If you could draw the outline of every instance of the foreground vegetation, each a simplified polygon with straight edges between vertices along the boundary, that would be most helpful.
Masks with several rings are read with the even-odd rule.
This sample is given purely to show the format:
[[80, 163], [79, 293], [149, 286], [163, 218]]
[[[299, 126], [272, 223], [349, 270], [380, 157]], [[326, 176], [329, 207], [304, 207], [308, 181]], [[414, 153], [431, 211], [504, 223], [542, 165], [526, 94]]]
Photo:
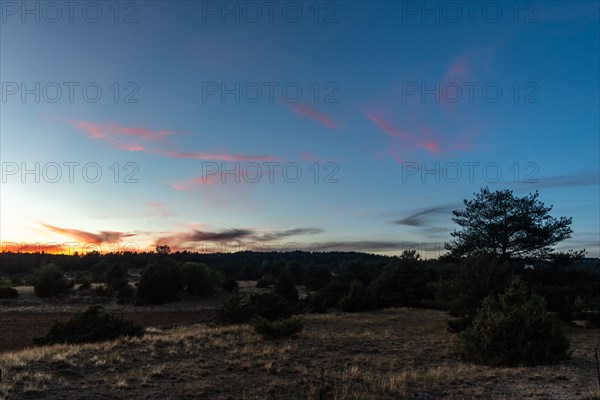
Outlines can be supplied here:
[[0, 354], [0, 367], [2, 371], [1, 394], [10, 398], [86, 399], [109, 398], [268, 399], [319, 399], [321, 369], [323, 369], [323, 399], [454, 399], [477, 398], [512, 399], [528, 398], [553, 399], [591, 399], [597, 386], [593, 361], [593, 349], [600, 333], [597, 329], [569, 328], [573, 351], [572, 358], [555, 365], [511, 368], [480, 366], [459, 361], [455, 355], [452, 334], [446, 330], [447, 314], [441, 311], [400, 308], [366, 313], [309, 315], [304, 317], [304, 330], [294, 339], [265, 339], [246, 324], [225, 326], [197, 325], [167, 330], [150, 329], [142, 338], [125, 338], [97, 344], [54, 345]]

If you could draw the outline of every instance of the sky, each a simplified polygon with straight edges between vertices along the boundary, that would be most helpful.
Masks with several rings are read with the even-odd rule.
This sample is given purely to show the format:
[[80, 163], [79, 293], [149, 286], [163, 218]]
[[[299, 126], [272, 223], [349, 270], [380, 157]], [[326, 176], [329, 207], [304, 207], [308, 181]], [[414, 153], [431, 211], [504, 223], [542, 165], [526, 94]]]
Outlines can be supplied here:
[[573, 237], [559, 244], [558, 250], [586, 248], [589, 257], [600, 257], [600, 3], [596, 1], [541, 2], [331, 1], [317, 2], [151, 1], [1, 2], [0, 41], [0, 152], [2, 172], [0, 199], [0, 239], [3, 251], [87, 252], [144, 251], [166, 244], [173, 250], [212, 251], [268, 250], [357, 251], [394, 255], [415, 248], [426, 258], [440, 255], [454, 228], [451, 214], [485, 185], [494, 190], [510, 189], [519, 197], [538, 190], [543, 203], [554, 206], [550, 215], [572, 217]]

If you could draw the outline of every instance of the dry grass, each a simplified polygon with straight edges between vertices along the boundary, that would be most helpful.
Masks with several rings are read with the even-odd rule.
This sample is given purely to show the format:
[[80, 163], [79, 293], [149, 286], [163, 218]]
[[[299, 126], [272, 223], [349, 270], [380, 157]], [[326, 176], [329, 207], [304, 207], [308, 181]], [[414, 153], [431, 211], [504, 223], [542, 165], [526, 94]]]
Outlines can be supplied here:
[[573, 358], [558, 365], [514, 368], [493, 368], [461, 363], [452, 354], [452, 335], [445, 330], [446, 315], [436, 310], [394, 309], [380, 312], [338, 315], [310, 315], [305, 318], [305, 328], [297, 339], [271, 341], [262, 339], [248, 326], [219, 326], [197, 325], [166, 330], [150, 329], [144, 338], [122, 339], [109, 343], [72, 346], [58, 345], [0, 354], [1, 381], [0, 396], [11, 398], [60, 398], [79, 399], [110, 398], [267, 399], [319, 399], [320, 369], [324, 370], [324, 399], [467, 399], [598, 399], [592, 350], [598, 338], [599, 330], [572, 329]]

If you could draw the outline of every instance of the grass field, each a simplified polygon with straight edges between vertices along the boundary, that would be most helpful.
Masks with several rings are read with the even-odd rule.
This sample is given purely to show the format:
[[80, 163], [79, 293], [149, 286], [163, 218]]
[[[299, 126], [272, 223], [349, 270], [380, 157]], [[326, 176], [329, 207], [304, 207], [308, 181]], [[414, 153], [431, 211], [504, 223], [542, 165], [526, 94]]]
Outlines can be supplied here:
[[247, 325], [222, 327], [208, 324], [199, 324], [169, 329], [149, 328], [147, 334], [139, 339], [123, 339], [108, 343], [71, 346], [60, 345], [0, 353], [1, 380], [0, 393], [4, 398], [27, 399], [263, 399], [319, 399], [321, 369], [324, 370], [323, 399], [599, 399], [593, 351], [600, 338], [600, 330], [569, 328], [573, 350], [571, 359], [556, 365], [510, 368], [483, 367], [457, 361], [452, 352], [453, 335], [446, 331], [447, 314], [440, 311], [401, 308], [369, 313], [310, 315], [304, 317], [304, 329], [298, 338], [272, 341], [261, 338]]

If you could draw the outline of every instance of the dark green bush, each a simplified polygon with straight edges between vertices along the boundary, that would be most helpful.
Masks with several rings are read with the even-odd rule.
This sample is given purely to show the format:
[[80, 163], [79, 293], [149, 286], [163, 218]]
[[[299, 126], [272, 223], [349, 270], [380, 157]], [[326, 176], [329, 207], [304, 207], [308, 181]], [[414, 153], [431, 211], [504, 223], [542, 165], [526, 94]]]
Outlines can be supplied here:
[[596, 328], [600, 328], [600, 298], [597, 297], [587, 301], [580, 297], [575, 298], [574, 306], [576, 311], [575, 315], [577, 319], [584, 321], [588, 323], [590, 327]]
[[121, 289], [128, 286], [128, 274], [127, 269], [123, 264], [118, 264], [110, 267], [106, 273], [105, 280], [106, 285], [114, 291], [117, 292]]
[[78, 288], [78, 290], [84, 291], [82, 290], [87, 290], [91, 289], [91, 283], [89, 280], [85, 280], [85, 279], [86, 278], [82, 279], [80, 286]]
[[178, 282], [174, 266], [169, 263], [151, 263], [145, 269], [141, 276], [137, 292], [139, 304], [151, 303], [152, 304], [163, 304], [178, 299]]
[[274, 288], [274, 292], [284, 298], [289, 302], [294, 303], [298, 301], [299, 293], [295, 285], [294, 279], [289, 269], [285, 267], [281, 272], [276, 283]]
[[307, 312], [314, 313], [326, 313], [327, 309], [326, 305], [321, 295], [317, 292], [308, 294], [304, 301], [305, 308]]
[[238, 291], [234, 291], [224, 302], [217, 314], [217, 318], [220, 323], [227, 324], [234, 324], [243, 323], [249, 321], [252, 316], [252, 310], [248, 305], [243, 303]]
[[458, 344], [458, 353], [464, 359], [487, 365], [527, 365], [547, 363], [567, 358], [569, 354], [570, 341], [564, 334], [560, 320], [547, 311], [544, 298], [537, 294], [529, 292], [526, 286], [519, 277], [514, 277], [496, 302], [493, 297], [488, 297], [483, 301], [482, 306], [468, 329], [460, 334]]
[[256, 283], [256, 288], [266, 288], [273, 287], [276, 283], [275, 279], [269, 276], [267, 276], [260, 278]]
[[96, 342], [112, 340], [122, 336], [142, 336], [144, 332], [144, 327], [136, 322], [123, 319], [123, 317], [110, 314], [104, 311], [101, 306], [95, 306], [87, 309], [76, 314], [68, 320], [63, 322], [55, 321], [48, 332], [45, 337], [33, 339], [37, 345], [46, 345], [58, 343], [68, 343], [72, 344], [81, 343]]
[[135, 293], [134, 289], [131, 285], [127, 284], [128, 285], [122, 286], [117, 290], [117, 303], [120, 304], [125, 304], [129, 303], [131, 299], [133, 299]]
[[457, 318], [449, 321], [448, 327], [451, 332], [459, 332], [467, 328], [471, 323], [484, 298], [490, 295], [494, 296], [502, 292], [513, 270], [513, 266], [506, 262], [501, 262], [499, 258], [492, 256], [481, 256], [465, 260], [452, 271], [452, 275], [443, 279], [435, 285], [436, 289], [436, 301], [447, 308], [451, 316]]
[[114, 292], [112, 288], [106, 286], [101, 284], [95, 287], [94, 292], [97, 296], [106, 297], [110, 297], [112, 296]]
[[257, 315], [252, 321], [252, 325], [257, 333], [261, 334], [266, 337], [273, 338], [295, 337], [301, 331], [303, 327], [301, 319], [297, 316], [292, 316], [288, 318], [274, 321], [270, 321]]
[[431, 289], [427, 287], [427, 279], [434, 279], [429, 276], [431, 270], [417, 260], [419, 255], [413, 251], [408, 253], [404, 252], [398, 263], [387, 265], [376, 279], [371, 282], [367, 289], [367, 293], [372, 303], [371, 307], [375, 309], [406, 306], [411, 307], [420, 307], [424, 301], [433, 301], [434, 297]]
[[364, 288], [362, 283], [358, 280], [354, 280], [350, 287], [349, 291], [347, 296], [341, 298], [339, 302], [340, 309], [345, 312], [356, 312], [363, 311], [368, 308], [367, 305], [367, 301]]
[[289, 318], [293, 313], [293, 309], [287, 300], [275, 293], [263, 293], [261, 294], [256, 294], [251, 296], [250, 301], [251, 313], [262, 317], [272, 321], [275, 320]]
[[308, 268], [304, 273], [303, 280], [307, 290], [314, 291], [318, 290], [326, 286], [331, 282], [332, 276], [330, 272], [327, 268], [320, 266], [315, 267]]
[[231, 293], [235, 290], [239, 288], [238, 282], [235, 279], [231, 278], [227, 278], [223, 283], [223, 290], [227, 292]]
[[52, 297], [67, 290], [67, 281], [60, 269], [53, 264], [48, 264], [43, 266], [35, 272], [34, 292], [36, 296], [44, 298], [47, 297]]
[[180, 268], [180, 282], [182, 287], [191, 294], [202, 296], [212, 296], [216, 292], [221, 280], [219, 274], [202, 263], [192, 262], [185, 262]]
[[0, 286], [0, 299], [11, 299], [18, 298], [18, 292], [15, 288], [7, 286]]

